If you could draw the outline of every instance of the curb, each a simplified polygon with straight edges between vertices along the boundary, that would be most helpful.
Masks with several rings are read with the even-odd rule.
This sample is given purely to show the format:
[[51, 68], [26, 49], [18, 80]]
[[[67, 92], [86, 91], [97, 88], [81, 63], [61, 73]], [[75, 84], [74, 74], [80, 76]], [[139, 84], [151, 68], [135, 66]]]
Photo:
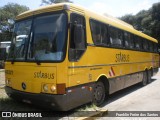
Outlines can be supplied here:
[[75, 119], [78, 120], [90, 120], [94, 118], [92, 117], [99, 118], [97, 117], [102, 117], [108, 113], [108, 110], [106, 109], [98, 109], [100, 110], [95, 110], [97, 111], [90, 114], [86, 116], [88, 117], [82, 117]]

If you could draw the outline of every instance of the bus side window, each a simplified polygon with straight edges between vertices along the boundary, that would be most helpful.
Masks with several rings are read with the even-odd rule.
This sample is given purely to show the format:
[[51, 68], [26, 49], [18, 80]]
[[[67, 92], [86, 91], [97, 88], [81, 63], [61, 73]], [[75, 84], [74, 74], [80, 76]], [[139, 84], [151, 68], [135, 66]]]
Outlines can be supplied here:
[[124, 32], [125, 45], [126, 48], [129, 48], [129, 36], [127, 32]]
[[145, 51], [149, 51], [148, 50], [149, 45], [148, 47], [148, 41], [145, 39], [143, 39], [143, 48]]
[[[135, 39], [133, 34], [130, 34], [130, 47], [132, 50], [135, 46], [134, 41]], [[140, 45], [139, 46], [140, 48]]]
[[101, 26], [99, 22], [93, 21], [91, 20], [90, 24], [91, 26], [92, 37], [93, 41], [96, 45], [100, 45], [101, 43]]
[[153, 48], [155, 53], [159, 52], [158, 51], [158, 46], [155, 42], [154, 44], [154, 48]]
[[114, 47], [122, 47], [123, 45], [123, 38], [122, 31], [117, 28], [110, 26], [109, 28], [110, 42], [111, 46]]
[[133, 49], [134, 47], [134, 35], [129, 33], [125, 31], [124, 32], [124, 38], [125, 44], [125, 48]]
[[140, 50], [142, 47], [141, 38], [139, 36], [135, 36], [135, 49]]
[[153, 52], [153, 45], [152, 41], [149, 41], [149, 48], [150, 52]]
[[107, 46], [108, 44], [108, 25], [105, 24], [94, 20], [90, 20], [90, 25], [91, 29], [92, 39], [94, 43], [94, 44], [99, 45]]
[[108, 43], [108, 26], [104, 24], [101, 24], [101, 40], [102, 44], [107, 45]]

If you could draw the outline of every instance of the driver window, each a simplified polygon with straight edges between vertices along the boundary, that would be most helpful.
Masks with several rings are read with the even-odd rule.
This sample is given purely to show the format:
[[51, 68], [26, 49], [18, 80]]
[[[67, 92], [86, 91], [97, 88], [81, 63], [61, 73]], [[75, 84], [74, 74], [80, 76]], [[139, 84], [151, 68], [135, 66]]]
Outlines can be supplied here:
[[[74, 24], [78, 24], [82, 26], [84, 30], [84, 32], [86, 27], [85, 26], [85, 20], [84, 16], [74, 13], [72, 13], [71, 16], [71, 35], [70, 44], [70, 48], [75, 49], [76, 45], [75, 47], [74, 40], [74, 33], [73, 35], [74, 31]], [[84, 39], [82, 43], [79, 44], [85, 44], [86, 47], [86, 39]], [[83, 36], [86, 36], [86, 33], [85, 31], [84, 33], [85, 35]]]

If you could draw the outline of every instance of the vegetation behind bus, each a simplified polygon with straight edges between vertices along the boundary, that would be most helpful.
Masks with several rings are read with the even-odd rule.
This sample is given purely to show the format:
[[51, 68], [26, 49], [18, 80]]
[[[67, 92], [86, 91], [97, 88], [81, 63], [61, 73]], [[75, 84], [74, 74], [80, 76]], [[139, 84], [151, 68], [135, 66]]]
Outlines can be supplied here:
[[119, 18], [126, 22], [134, 26], [134, 28], [147, 34], [159, 40], [160, 42], [160, 2], [158, 2], [154, 4], [153, 5], [149, 10], [143, 10], [141, 11], [135, 15], [129, 14], [121, 17]]

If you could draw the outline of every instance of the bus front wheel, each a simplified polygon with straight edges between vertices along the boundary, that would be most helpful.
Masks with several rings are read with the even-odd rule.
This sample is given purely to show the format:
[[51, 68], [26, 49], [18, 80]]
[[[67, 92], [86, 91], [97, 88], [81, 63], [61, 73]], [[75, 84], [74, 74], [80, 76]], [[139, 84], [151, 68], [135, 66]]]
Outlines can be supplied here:
[[97, 82], [96, 82], [94, 87], [93, 94], [93, 103], [97, 106], [98, 106], [102, 105], [105, 99], [105, 88], [103, 82], [99, 81]]

